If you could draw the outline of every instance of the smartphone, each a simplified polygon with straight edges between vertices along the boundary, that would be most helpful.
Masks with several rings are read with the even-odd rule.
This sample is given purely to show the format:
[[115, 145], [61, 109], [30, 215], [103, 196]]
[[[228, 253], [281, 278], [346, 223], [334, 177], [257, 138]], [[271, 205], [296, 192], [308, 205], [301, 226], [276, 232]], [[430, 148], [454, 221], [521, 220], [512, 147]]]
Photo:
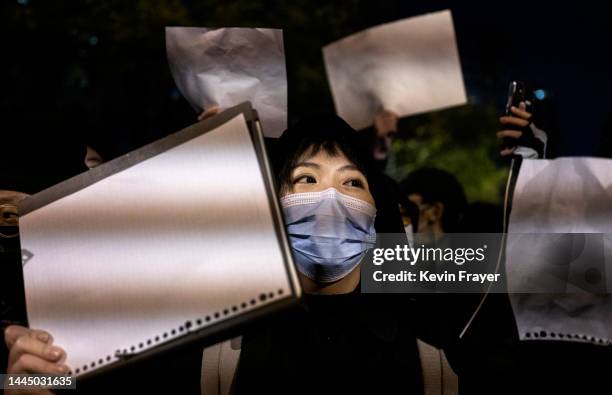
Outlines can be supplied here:
[[526, 86], [523, 82], [514, 80], [509, 85], [507, 101], [505, 109], [505, 115], [512, 115], [511, 108], [513, 106], [518, 108], [520, 103], [524, 102], [526, 106], [526, 111], [530, 112], [533, 102], [532, 94], [529, 93]]
[[[513, 116], [511, 109], [513, 106], [518, 108], [521, 102], [525, 102], [525, 110], [532, 113], [533, 111], [533, 93], [530, 93], [527, 88], [525, 83], [516, 80], [509, 83], [508, 95], [505, 110], [505, 116]], [[502, 140], [502, 147], [512, 147], [516, 146], [516, 139], [505, 137]]]

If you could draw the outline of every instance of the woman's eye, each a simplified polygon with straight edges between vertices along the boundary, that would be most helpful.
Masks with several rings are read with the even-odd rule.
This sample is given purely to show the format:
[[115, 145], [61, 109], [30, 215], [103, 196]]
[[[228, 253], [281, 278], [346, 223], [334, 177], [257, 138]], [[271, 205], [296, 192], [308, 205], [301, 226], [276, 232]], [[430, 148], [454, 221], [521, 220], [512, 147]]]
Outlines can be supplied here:
[[297, 177], [294, 181], [294, 183], [316, 183], [316, 179], [314, 177], [310, 176], [300, 176], [302, 177]]
[[345, 183], [346, 185], [351, 187], [362, 188], [364, 187], [364, 183], [361, 180], [357, 179], [353, 179], [349, 180]]

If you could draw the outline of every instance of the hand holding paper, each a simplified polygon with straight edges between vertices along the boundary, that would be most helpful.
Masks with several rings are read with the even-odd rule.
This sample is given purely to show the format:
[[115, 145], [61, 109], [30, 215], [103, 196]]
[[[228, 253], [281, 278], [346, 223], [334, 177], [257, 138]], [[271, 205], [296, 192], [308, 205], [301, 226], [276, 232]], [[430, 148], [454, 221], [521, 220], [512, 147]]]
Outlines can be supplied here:
[[23, 266], [28, 319], [31, 327], [46, 329], [67, 352], [66, 364], [79, 376], [117, 367], [129, 358], [169, 348], [186, 337], [202, 339], [218, 329], [289, 302], [298, 283], [281, 235], [283, 231], [274, 216], [280, 216], [261, 154], [258, 148], [262, 141], [251, 106], [245, 103], [206, 120], [24, 200], [20, 207], [20, 232], [22, 248], [32, 253], [32, 258]]

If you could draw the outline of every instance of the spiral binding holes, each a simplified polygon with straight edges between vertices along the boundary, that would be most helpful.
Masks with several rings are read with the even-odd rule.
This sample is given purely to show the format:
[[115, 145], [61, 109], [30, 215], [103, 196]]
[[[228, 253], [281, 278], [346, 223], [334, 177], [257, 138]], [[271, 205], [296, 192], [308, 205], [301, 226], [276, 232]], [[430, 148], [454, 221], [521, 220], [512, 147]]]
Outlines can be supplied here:
[[[150, 346], [165, 341], [179, 333], [189, 332], [193, 328], [197, 328], [210, 323], [223, 317], [229, 316], [242, 310], [246, 310], [258, 304], [275, 298], [275, 297], [284, 295], [284, 289], [278, 289], [276, 292], [262, 293], [256, 298], [251, 299], [232, 306], [205, 316], [198, 318], [193, 321], [189, 320], [176, 328], [172, 328], [169, 332], [165, 332], [138, 344], [130, 346], [129, 349], [117, 349], [115, 353], [114, 358], [119, 359], [135, 352], [137, 349], [142, 350], [145, 346]], [[112, 361], [114, 357], [108, 354], [105, 358], [101, 358], [97, 361], [92, 362], [74, 370], [75, 374], [85, 373], [89, 370], [102, 365], [106, 362], [108, 363]], [[70, 370], [69, 374], [74, 373]]]
[[584, 334], [574, 333], [564, 333], [558, 332], [558, 333], [543, 331], [538, 332], [525, 332], [523, 336], [527, 339], [543, 339], [548, 338], [556, 340], [574, 340], [586, 343], [596, 344], [603, 345], [612, 345], [612, 340], [602, 338], [588, 335]]

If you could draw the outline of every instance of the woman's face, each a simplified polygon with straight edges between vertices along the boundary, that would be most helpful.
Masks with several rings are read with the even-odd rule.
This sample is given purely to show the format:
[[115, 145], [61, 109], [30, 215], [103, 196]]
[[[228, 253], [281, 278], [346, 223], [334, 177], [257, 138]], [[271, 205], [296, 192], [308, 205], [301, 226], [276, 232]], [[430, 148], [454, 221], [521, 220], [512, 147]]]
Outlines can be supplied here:
[[322, 191], [332, 187], [344, 194], [367, 202], [375, 206], [374, 199], [371, 194], [367, 180], [364, 174], [340, 152], [333, 157], [323, 150], [320, 150], [316, 155], [312, 155], [308, 151], [302, 157], [292, 172], [289, 187], [282, 190], [281, 195], [283, 196], [294, 193], [315, 192]]

